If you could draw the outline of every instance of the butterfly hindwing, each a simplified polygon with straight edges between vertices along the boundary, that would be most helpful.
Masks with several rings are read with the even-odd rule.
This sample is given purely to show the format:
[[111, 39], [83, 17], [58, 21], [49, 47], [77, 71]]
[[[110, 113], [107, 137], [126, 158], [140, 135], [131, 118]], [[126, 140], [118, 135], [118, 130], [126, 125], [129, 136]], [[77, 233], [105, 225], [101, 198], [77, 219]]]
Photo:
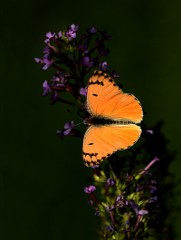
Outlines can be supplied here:
[[140, 137], [141, 131], [140, 127], [134, 124], [124, 125], [112, 124], [110, 125], [94, 126], [90, 126], [87, 130], [84, 137], [83, 142], [83, 159], [86, 165], [89, 166], [100, 164], [101, 161], [109, 156], [114, 152], [118, 150], [124, 150], [128, 148], [134, 144], [138, 139]]
[[90, 114], [96, 117], [103, 117], [116, 120], [128, 120], [133, 122], [138, 123], [142, 120], [143, 115], [142, 108], [139, 101], [135, 96], [130, 94], [124, 93], [122, 91], [116, 84], [112, 78], [106, 74], [100, 71], [95, 71], [92, 77], [90, 78], [89, 83], [87, 97], [87, 107]]

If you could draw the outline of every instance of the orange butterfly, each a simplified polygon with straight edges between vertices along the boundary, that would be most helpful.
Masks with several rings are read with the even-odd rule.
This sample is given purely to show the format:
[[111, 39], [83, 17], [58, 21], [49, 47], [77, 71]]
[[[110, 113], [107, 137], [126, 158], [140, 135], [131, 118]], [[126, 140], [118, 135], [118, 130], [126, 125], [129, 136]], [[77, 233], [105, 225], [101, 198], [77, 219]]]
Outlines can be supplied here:
[[90, 126], [87, 130], [84, 136], [83, 143], [83, 160], [87, 166], [93, 166], [99, 164], [102, 160], [106, 158], [118, 150], [124, 150], [132, 146], [139, 138], [141, 134], [141, 128], [135, 124], [142, 122], [141, 121], [143, 117], [143, 113], [141, 105], [137, 98], [133, 94], [124, 93], [116, 84], [113, 79], [107, 74], [100, 71], [95, 71], [89, 81], [87, 96], [87, 109], [91, 116], [87, 121]]

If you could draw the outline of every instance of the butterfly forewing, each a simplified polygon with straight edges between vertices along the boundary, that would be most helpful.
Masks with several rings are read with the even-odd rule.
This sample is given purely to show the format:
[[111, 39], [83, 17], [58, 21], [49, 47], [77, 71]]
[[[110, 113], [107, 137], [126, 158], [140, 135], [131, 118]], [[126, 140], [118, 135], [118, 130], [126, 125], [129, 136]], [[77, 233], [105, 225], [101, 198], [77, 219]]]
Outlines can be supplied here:
[[87, 108], [91, 115], [95, 116], [99, 116], [111, 119], [118, 120], [128, 120], [133, 122], [138, 123], [142, 120], [143, 116], [142, 108], [139, 101], [135, 97], [134, 95], [123, 93], [121, 89], [116, 85], [113, 79], [106, 74], [96, 70], [92, 77], [90, 78], [89, 83], [87, 97]]
[[96, 126], [92, 126], [88, 128], [85, 134], [83, 141], [83, 159], [86, 165], [89, 166], [100, 164], [101, 161], [109, 156], [118, 150], [124, 150], [132, 146], [138, 139], [140, 137], [141, 131], [140, 127], [134, 124], [124, 125], [118, 125], [114, 124], [112, 125]]

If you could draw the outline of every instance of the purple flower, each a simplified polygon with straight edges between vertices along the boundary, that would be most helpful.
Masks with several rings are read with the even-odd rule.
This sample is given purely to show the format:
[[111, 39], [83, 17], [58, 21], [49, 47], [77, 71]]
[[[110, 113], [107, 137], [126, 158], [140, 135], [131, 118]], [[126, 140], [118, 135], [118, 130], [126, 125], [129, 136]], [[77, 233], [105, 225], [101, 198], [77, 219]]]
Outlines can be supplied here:
[[94, 27], [89, 28], [87, 31], [89, 32], [87, 33], [95, 34], [97, 31], [98, 30]]
[[129, 203], [133, 210], [137, 213], [138, 213], [138, 205], [133, 202], [134, 201], [129, 201]]
[[51, 98], [52, 104], [59, 100], [59, 96], [57, 91], [54, 91], [52, 94]]
[[84, 192], [88, 194], [90, 194], [96, 190], [96, 187], [94, 185], [90, 185], [90, 186], [84, 188]]
[[136, 213], [141, 216], [147, 215], [148, 213], [148, 211], [143, 209], [140, 210]]
[[34, 58], [35, 62], [38, 63], [42, 63], [42, 59], [40, 58]]
[[125, 205], [128, 206], [129, 205], [129, 201], [127, 200], [125, 200]]
[[108, 70], [108, 66], [107, 61], [105, 61], [99, 64], [99, 69], [103, 71], [104, 72], [106, 72]]
[[114, 227], [111, 225], [110, 225], [106, 227], [107, 230], [111, 232], [114, 231]]
[[136, 192], [138, 192], [144, 189], [144, 187], [139, 185], [137, 185], [136, 190]]
[[42, 68], [43, 70], [47, 70], [53, 63], [54, 62], [53, 59], [49, 59], [51, 60], [44, 58], [46, 59], [42, 59], [43, 63], [42, 61], [43, 67]]
[[97, 210], [95, 213], [95, 216], [100, 216], [100, 211]]
[[152, 136], [153, 134], [153, 130], [149, 129], [147, 130], [146, 131], [146, 132], [151, 134]]
[[116, 201], [116, 203], [122, 200], [123, 200], [123, 196], [119, 195], [121, 196], [117, 196]]
[[80, 62], [83, 67], [92, 67], [93, 66], [93, 62], [90, 57], [86, 56], [84, 56], [81, 60], [81, 62]]
[[79, 27], [79, 25], [72, 24], [71, 26], [70, 24], [70, 29], [75, 32], [77, 32]]
[[125, 222], [125, 225], [129, 225], [130, 224], [128, 220]]
[[157, 201], [157, 196], [156, 196], [149, 198], [149, 203], [151, 203]]
[[112, 178], [108, 178], [107, 181], [107, 186], [112, 186], [116, 183], [115, 182]]
[[51, 93], [51, 89], [47, 80], [45, 80], [42, 85], [43, 87], [43, 96], [47, 95], [50, 91]]
[[149, 186], [150, 190], [150, 193], [155, 193], [157, 191], [157, 187], [155, 186]]
[[53, 59], [43, 58], [44, 59], [38, 58], [33, 59], [38, 63], [42, 64], [43, 65], [42, 69], [45, 70], [46, 70], [53, 64], [54, 60]]
[[71, 24], [69, 28], [65, 33], [65, 35], [68, 39], [70, 41], [76, 38], [76, 33], [78, 30], [79, 26], [74, 24], [72, 24], [72, 26]]
[[55, 33], [48, 32], [47, 34], [46, 32], [46, 37], [49, 39], [53, 38], [55, 35]]
[[62, 37], [62, 32], [60, 30], [57, 35], [59, 39], [60, 38]]
[[112, 206], [108, 207], [110, 206], [106, 206], [106, 210], [109, 211], [111, 211], [115, 209], [115, 206], [113, 204]]
[[81, 89], [79, 91], [80, 95], [87, 96], [87, 87], [83, 88], [79, 88]]
[[43, 66], [42, 69], [45, 70], [46, 70], [53, 64], [54, 60], [52, 58], [52, 49], [48, 46], [46, 46], [43, 50], [43, 58], [35, 58], [35, 60], [36, 62], [41, 64]]
[[119, 78], [119, 74], [115, 71], [111, 71], [113, 72], [111, 74], [114, 79], [117, 78]]
[[65, 74], [58, 72], [56, 72], [54, 76], [53, 76], [51, 81], [52, 81], [54, 86], [58, 87], [62, 87], [65, 86], [66, 83], [68, 79], [66, 78]]
[[73, 121], [65, 123], [64, 128], [65, 132], [64, 130], [64, 135], [68, 135], [72, 129], [73, 129], [75, 125]]
[[117, 203], [119, 203], [123, 200], [123, 196], [119, 195], [119, 197], [118, 195], [115, 202], [117, 206]]
[[92, 169], [96, 169], [100, 167], [99, 165], [95, 165], [91, 166]]
[[71, 122], [66, 122], [64, 126], [63, 130], [57, 130], [57, 135], [62, 136], [66, 136], [71, 134], [72, 130], [74, 127], [75, 126], [74, 121], [69, 121]]
[[80, 44], [79, 46], [78, 44], [78, 49], [81, 53], [88, 54], [87, 44]]
[[69, 135], [72, 130], [74, 127], [75, 126], [74, 121], [70, 121], [70, 122], [65, 123], [64, 128], [64, 134], [65, 136]]
[[47, 44], [53, 39], [56, 37], [56, 34], [51, 32], [47, 32], [46, 34], [46, 38], [44, 42], [46, 43], [44, 44]]
[[43, 58], [47, 59], [50, 58], [51, 58], [52, 50], [50, 47], [46, 46], [45, 47], [43, 50]]

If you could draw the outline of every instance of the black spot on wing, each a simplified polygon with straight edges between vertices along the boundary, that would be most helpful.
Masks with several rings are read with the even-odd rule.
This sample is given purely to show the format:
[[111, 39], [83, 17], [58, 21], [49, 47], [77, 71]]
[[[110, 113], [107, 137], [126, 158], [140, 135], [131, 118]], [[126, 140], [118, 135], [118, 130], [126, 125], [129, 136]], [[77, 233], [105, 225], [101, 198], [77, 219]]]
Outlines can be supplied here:
[[93, 93], [92, 95], [97, 97], [98, 95]]
[[99, 154], [97, 153], [87, 153], [83, 152], [83, 155], [86, 156], [88, 155], [89, 156], [92, 158], [94, 155], [95, 157]]
[[[106, 73], [98, 70], [94, 71], [94, 72], [92, 76], [97, 77], [97, 79], [96, 81], [91, 81], [90, 80], [89, 85], [94, 84], [96, 84], [104, 86], [104, 82], [103, 84], [104, 79], [108, 79], [109, 82], [113, 83], [114, 86], [117, 86], [117, 84], [115, 83], [113, 78], [109, 76], [110, 75]], [[103, 77], [105, 78], [101, 81], [98, 80], [100, 78], [98, 77]]]
[[87, 145], [93, 145], [95, 143], [90, 143]]
[[93, 76], [99, 76], [97, 77], [103, 76], [106, 74], [101, 71], [97, 70], [95, 72], [94, 70]]
[[[91, 167], [97, 165], [98, 165], [104, 160], [110, 156], [112, 155], [110, 154], [106, 154], [108, 155], [104, 156], [100, 159], [96, 159], [96, 161], [86, 161], [84, 158], [84, 162], [86, 166]], [[99, 154], [97, 153], [87, 153], [83, 152], [83, 156], [85, 156], [86, 158], [87, 155], [90, 156], [91, 160], [94, 155], [95, 157]]]
[[104, 85], [103, 81], [96, 80], [98, 81], [91, 81], [90, 80], [89, 85], [95, 84], [104, 86]]

